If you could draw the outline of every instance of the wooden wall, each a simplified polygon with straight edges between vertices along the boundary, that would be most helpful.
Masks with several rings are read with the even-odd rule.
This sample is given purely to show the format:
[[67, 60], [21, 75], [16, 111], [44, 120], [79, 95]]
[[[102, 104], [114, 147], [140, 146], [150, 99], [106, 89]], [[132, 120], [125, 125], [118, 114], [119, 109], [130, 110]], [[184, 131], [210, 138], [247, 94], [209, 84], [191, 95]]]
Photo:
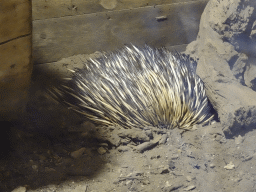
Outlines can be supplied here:
[[39, 64], [53, 62], [63, 58], [78, 54], [90, 54], [96, 51], [109, 51], [117, 49], [126, 44], [133, 44], [142, 46], [146, 43], [154, 47], [185, 45], [196, 39], [199, 26], [200, 17], [208, 0], [112, 0], [60, 0], [56, 1], [46, 0], [32, 0], [33, 14], [33, 53], [34, 63]]
[[32, 13], [31, 4], [30, 0], [1, 0], [0, 3], [0, 68], [0, 120], [7, 120], [16, 119], [24, 111], [26, 103], [27, 95], [32, 69], [31, 57], [32, 37], [31, 38], [32, 30], [31, 26], [32, 24], [32, 19], [31, 17]]

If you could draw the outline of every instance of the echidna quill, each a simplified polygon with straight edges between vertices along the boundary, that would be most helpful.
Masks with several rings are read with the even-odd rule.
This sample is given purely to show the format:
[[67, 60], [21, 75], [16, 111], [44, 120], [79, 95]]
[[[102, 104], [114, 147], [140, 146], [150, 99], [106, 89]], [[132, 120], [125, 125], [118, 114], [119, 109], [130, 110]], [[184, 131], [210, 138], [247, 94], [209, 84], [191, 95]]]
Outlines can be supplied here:
[[160, 127], [190, 129], [193, 125], [210, 121], [214, 116], [211, 111], [212, 107], [205, 93], [203, 81], [196, 75], [196, 65], [188, 56], [184, 56], [178, 53], [174, 54], [163, 48], [155, 49], [148, 46], [141, 48], [134, 46], [127, 46], [122, 49], [111, 53], [107, 53], [97, 59], [91, 59], [85, 64], [83, 69], [77, 69], [72, 71], [74, 76], [58, 87], [54, 88], [51, 93], [59, 102], [66, 105], [75, 111], [82, 114], [93, 122], [108, 125], [118, 124], [126, 128], [133, 127], [142, 128], [146, 126], [156, 126]]

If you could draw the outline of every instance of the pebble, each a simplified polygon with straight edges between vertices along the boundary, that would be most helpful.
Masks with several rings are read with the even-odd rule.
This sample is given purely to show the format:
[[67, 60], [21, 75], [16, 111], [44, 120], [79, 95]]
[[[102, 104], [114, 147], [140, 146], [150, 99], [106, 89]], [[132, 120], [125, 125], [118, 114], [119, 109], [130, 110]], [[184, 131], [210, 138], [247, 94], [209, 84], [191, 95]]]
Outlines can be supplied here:
[[183, 184], [175, 184], [177, 185], [166, 187], [164, 187], [163, 192], [168, 192], [175, 191], [180, 188], [183, 187]]
[[174, 168], [175, 170], [175, 162], [171, 160], [172, 161], [169, 161], [168, 165], [169, 163], [169, 169], [173, 170]]
[[237, 137], [235, 137], [235, 142], [237, 145], [241, 144], [244, 140], [242, 136], [240, 135]]
[[160, 172], [160, 174], [165, 174], [170, 172], [168, 168], [163, 168]]
[[210, 168], [214, 168], [215, 167], [215, 163], [214, 165], [213, 163], [209, 165]]
[[196, 179], [196, 177], [186, 176], [186, 180], [189, 182], [191, 182], [191, 181]]
[[231, 162], [225, 166], [224, 167], [225, 169], [230, 170], [234, 169], [235, 165]]
[[136, 147], [136, 150], [141, 153], [144, 152], [144, 151], [149, 149], [153, 147], [160, 141], [161, 137], [159, 134], [158, 136], [156, 136], [153, 140], [149, 142], [145, 142], [141, 144]]
[[145, 142], [141, 144], [136, 147], [136, 150], [141, 153], [153, 147], [155, 144], [150, 142]]
[[165, 186], [165, 187], [169, 187], [173, 185], [168, 182], [170, 181], [166, 181]]
[[122, 146], [118, 147], [118, 149], [119, 152], [124, 152], [129, 151], [130, 148], [127, 146]]
[[189, 186], [184, 189], [184, 191], [188, 191], [192, 190], [196, 188], [196, 186], [192, 185]]
[[18, 187], [11, 191], [12, 192], [26, 192], [26, 188], [21, 186], [19, 187]]
[[112, 145], [117, 147], [121, 144], [121, 140], [119, 136], [115, 134], [112, 134], [114, 135], [110, 135], [112, 136], [108, 138], [108, 140]]
[[165, 144], [167, 140], [167, 134], [163, 134], [159, 142], [159, 144]]
[[83, 148], [80, 148], [80, 149], [73, 152], [71, 152], [71, 157], [76, 158], [74, 159], [81, 157], [85, 151], [86, 150], [83, 146]]
[[32, 165], [32, 169], [35, 171], [38, 171], [38, 166], [36, 165]]
[[146, 134], [146, 133], [140, 130], [132, 129], [128, 129], [130, 130], [123, 130], [122, 132], [118, 133], [118, 136], [122, 138], [126, 138], [125, 137], [131, 138], [135, 140], [144, 141], [149, 141], [150, 139]]
[[130, 143], [131, 141], [131, 139], [125, 138], [126, 139], [121, 139], [121, 141], [120, 142], [124, 145], [126, 145]]
[[153, 134], [151, 129], [147, 129], [149, 130], [145, 130], [145, 134], [151, 139], [153, 138]]
[[97, 150], [100, 155], [102, 155], [106, 153], [107, 151], [105, 148], [101, 147], [100, 146]]
[[155, 17], [157, 21], [162, 21], [167, 20], [167, 16], [163, 15], [165, 16], [161, 16]]
[[141, 181], [142, 185], [149, 185], [150, 183], [150, 181], [146, 179]]
[[99, 146], [104, 147], [106, 147], [107, 149], [108, 145], [107, 143], [100, 143]]

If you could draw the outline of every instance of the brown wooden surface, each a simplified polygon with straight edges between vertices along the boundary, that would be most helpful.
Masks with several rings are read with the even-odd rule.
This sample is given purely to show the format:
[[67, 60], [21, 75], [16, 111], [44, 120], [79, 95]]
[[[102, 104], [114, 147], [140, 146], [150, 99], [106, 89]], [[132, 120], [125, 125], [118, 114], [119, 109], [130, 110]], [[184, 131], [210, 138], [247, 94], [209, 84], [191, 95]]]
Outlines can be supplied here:
[[9, 120], [18, 118], [22, 113], [25, 108], [27, 95], [27, 90], [29, 86], [32, 69], [31, 57], [32, 47], [32, 19], [31, 17], [32, 13], [31, 4], [30, 0], [1, 0], [0, 3], [0, 73], [0, 120]]
[[0, 44], [15, 38], [26, 35], [31, 34], [31, 21], [28, 19], [31, 19], [31, 8], [30, 1], [26, 0], [0, 0]]
[[[78, 54], [90, 54], [96, 51], [110, 51], [119, 48], [125, 44], [132, 43], [141, 46], [146, 43], [154, 47], [169, 46], [187, 44], [192, 41], [195, 40], [198, 32], [200, 17], [203, 11], [207, 1], [191, 1], [189, 2], [145, 7], [128, 10], [122, 10], [89, 14], [40, 20], [33, 21], [33, 55], [35, 63], [49, 63], [67, 57]], [[157, 21], [156, 17], [165, 16], [168, 19], [161, 21]]]
[[[153, 6], [160, 5], [176, 3], [199, 1], [197, 0], [47, 0], [49, 1], [43, 0], [32, 0], [33, 12], [33, 20], [39, 20], [44, 19], [61, 17], [65, 16], [80, 15], [86, 14], [103, 12], [137, 8], [149, 6]], [[207, 1], [209, 0], [204, 0]]]

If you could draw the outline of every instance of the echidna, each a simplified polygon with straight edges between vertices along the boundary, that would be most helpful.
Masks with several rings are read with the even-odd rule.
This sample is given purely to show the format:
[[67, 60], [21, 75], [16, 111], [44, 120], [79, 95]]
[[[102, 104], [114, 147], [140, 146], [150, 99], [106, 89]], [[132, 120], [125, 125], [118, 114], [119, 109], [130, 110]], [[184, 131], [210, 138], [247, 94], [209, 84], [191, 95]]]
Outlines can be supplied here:
[[62, 85], [50, 91], [58, 101], [68, 106], [73, 110], [84, 115], [94, 122], [109, 125], [118, 124], [124, 127], [135, 127], [142, 128], [149, 125], [154, 126], [172, 128], [178, 127], [185, 129], [190, 129], [194, 124], [207, 122], [213, 118], [211, 111], [211, 106], [205, 93], [203, 82], [196, 74], [196, 63], [187, 56], [182, 55], [179, 53], [173, 54], [164, 48], [156, 49], [146, 46], [142, 49], [135, 46], [126, 46], [122, 49], [111, 53], [106, 53], [98, 59], [92, 59], [86, 62], [83, 69], [72, 70], [74, 76]]

